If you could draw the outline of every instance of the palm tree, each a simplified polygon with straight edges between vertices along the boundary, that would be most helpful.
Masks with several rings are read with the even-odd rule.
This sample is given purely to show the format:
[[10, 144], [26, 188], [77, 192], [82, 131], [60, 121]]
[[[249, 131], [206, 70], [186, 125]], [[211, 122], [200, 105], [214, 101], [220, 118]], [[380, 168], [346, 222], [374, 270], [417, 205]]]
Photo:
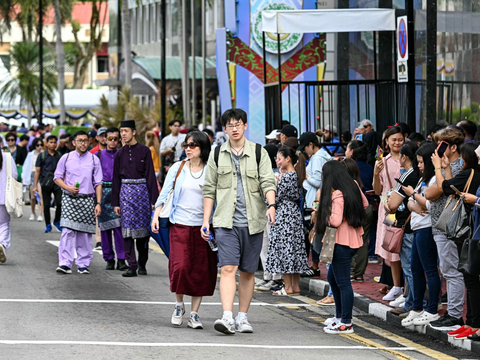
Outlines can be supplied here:
[[[17, 68], [17, 73], [12, 79], [5, 83], [3, 87], [0, 91], [0, 99], [5, 99], [7, 102], [12, 103], [19, 98], [21, 107], [30, 105], [36, 114], [39, 101], [39, 77], [36, 71], [36, 67], [38, 67], [39, 53], [39, 48], [37, 43], [25, 41], [27, 42], [16, 43], [10, 51], [10, 55], [13, 66]], [[53, 106], [54, 97], [54, 93], [57, 87], [57, 81], [56, 77], [49, 69], [44, 68], [44, 80], [43, 85], [44, 99]], [[44, 54], [49, 54], [48, 48], [45, 47]]]

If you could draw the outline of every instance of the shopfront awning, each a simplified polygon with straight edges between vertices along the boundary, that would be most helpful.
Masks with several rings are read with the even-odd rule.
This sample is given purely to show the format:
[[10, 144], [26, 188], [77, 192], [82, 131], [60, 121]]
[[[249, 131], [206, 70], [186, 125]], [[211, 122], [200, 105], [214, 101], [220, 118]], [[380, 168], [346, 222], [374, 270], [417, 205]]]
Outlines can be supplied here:
[[317, 10], [284, 10], [276, 11], [272, 10], [262, 11], [262, 31], [266, 32], [283, 34], [288, 33], [326, 33], [349, 32], [378, 31], [392, 31], [396, 30], [395, 10], [391, 9], [381, 9], [373, 8], [371, 9], [339, 9]]

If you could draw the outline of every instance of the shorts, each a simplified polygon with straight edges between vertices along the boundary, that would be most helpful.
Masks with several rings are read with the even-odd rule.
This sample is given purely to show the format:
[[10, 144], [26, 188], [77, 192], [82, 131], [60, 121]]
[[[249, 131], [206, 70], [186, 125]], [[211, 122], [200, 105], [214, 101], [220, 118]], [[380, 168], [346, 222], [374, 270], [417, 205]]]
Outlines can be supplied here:
[[222, 228], [215, 228], [215, 237], [218, 247], [218, 251], [219, 261], [218, 266], [231, 265], [238, 266], [240, 271], [248, 273], [254, 273], [258, 269], [259, 259], [262, 247], [263, 239], [263, 232], [257, 234], [251, 235], [249, 233], [248, 227], [234, 227], [232, 229]]

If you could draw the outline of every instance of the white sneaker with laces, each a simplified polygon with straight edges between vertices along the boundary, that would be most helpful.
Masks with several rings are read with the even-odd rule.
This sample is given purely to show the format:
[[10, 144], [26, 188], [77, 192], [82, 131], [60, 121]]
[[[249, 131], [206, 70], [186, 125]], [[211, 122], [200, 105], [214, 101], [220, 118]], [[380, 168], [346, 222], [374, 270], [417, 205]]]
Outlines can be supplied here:
[[253, 328], [250, 323], [249, 323], [247, 318], [245, 318], [241, 320], [236, 319], [235, 322], [235, 328], [236, 332], [243, 333], [253, 333]]
[[220, 319], [217, 319], [214, 324], [214, 329], [225, 334], [232, 335], [230, 334], [235, 334], [235, 322], [233, 318], [230, 319], [224, 318]]
[[187, 324], [187, 327], [194, 329], [203, 329], [203, 324], [200, 322], [198, 314], [193, 314], [192, 316], [191, 314]]
[[38, 222], [43, 222], [44, 218], [43, 220], [43, 216], [38, 216], [37, 221]]
[[403, 288], [397, 287], [393, 287], [383, 298], [384, 301], [393, 301], [397, 299], [398, 297], [403, 296]]
[[407, 327], [413, 325], [414, 320], [419, 317], [423, 314], [423, 311], [421, 312], [410, 311], [407, 317], [405, 318], [401, 321], [401, 324], [403, 327]]
[[258, 290], [265, 291], [270, 291], [271, 288], [276, 285], [275, 281], [271, 280], [258, 287]]
[[268, 281], [264, 280], [261, 281], [255, 284], [255, 289], [259, 289], [257, 288], [259, 287], [266, 284]]
[[430, 322], [438, 320], [441, 317], [437, 314], [432, 314], [426, 311], [423, 311], [422, 315], [418, 317], [413, 320], [413, 325], [428, 325], [431, 323]]
[[181, 306], [175, 305], [174, 311], [171, 318], [171, 324], [176, 326], [180, 326], [183, 324], [183, 320], [182, 316], [186, 313], [185, 312], [184, 306]]
[[326, 319], [324, 323], [325, 327], [323, 328], [324, 330], [333, 328], [334, 327], [339, 323], [341, 322], [340, 320], [335, 317], [330, 318]]
[[35, 215], [33, 214], [31, 214], [29, 218], [29, 221], [34, 221], [35, 219]]
[[405, 302], [405, 299], [403, 295], [401, 295], [396, 299], [390, 302], [389, 305], [395, 308], [400, 307], [401, 304]]

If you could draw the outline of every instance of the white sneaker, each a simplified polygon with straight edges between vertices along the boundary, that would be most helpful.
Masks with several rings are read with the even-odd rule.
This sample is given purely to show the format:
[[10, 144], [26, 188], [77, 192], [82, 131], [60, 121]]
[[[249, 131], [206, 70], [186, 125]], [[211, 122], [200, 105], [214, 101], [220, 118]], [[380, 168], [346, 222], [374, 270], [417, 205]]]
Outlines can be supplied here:
[[276, 285], [275, 281], [271, 280], [267, 282], [257, 287], [259, 288], [256, 289], [263, 291], [270, 291], [270, 289]]
[[0, 263], [5, 263], [7, 258], [6, 257], [6, 252], [5, 248], [3, 244], [0, 244]]
[[217, 319], [214, 324], [214, 329], [225, 334], [235, 334], [235, 322], [233, 318], [231, 319], [223, 318], [221, 319]]
[[413, 325], [414, 320], [419, 317], [423, 314], [423, 311], [421, 312], [410, 311], [407, 317], [401, 321], [401, 325], [404, 327], [407, 327]]
[[186, 313], [185, 312], [184, 306], [179, 306], [175, 305], [175, 308], [171, 318], [171, 324], [176, 326], [180, 326], [183, 324], [183, 320], [182, 316]]
[[405, 299], [403, 295], [402, 295], [395, 299], [395, 300], [390, 302], [389, 305], [395, 308], [400, 307], [401, 304], [405, 302]]
[[198, 314], [191, 314], [187, 324], [187, 327], [194, 329], [203, 329], [203, 324], [200, 322]]
[[413, 325], [428, 325], [431, 323], [430, 322], [438, 320], [441, 317], [437, 314], [433, 314], [426, 312], [428, 311], [423, 311], [422, 315], [418, 317], [413, 320]]
[[333, 317], [325, 320], [324, 325], [327, 325], [323, 328], [324, 330], [324, 332], [327, 328], [329, 329], [335, 327], [339, 322], [340, 324], [340, 320], [335, 317]]
[[43, 222], [43, 220], [44, 220], [42, 216], [38, 216], [37, 221], [38, 222]]
[[235, 321], [235, 328], [236, 332], [243, 333], [253, 333], [253, 328], [250, 323], [249, 323], [247, 318], [245, 318], [241, 320], [239, 322], [237, 318]]
[[29, 218], [29, 221], [34, 221], [35, 219], [35, 215], [33, 214], [31, 214]]
[[403, 288], [397, 287], [393, 287], [383, 298], [384, 301], [393, 301], [397, 299], [399, 297], [403, 295]]

